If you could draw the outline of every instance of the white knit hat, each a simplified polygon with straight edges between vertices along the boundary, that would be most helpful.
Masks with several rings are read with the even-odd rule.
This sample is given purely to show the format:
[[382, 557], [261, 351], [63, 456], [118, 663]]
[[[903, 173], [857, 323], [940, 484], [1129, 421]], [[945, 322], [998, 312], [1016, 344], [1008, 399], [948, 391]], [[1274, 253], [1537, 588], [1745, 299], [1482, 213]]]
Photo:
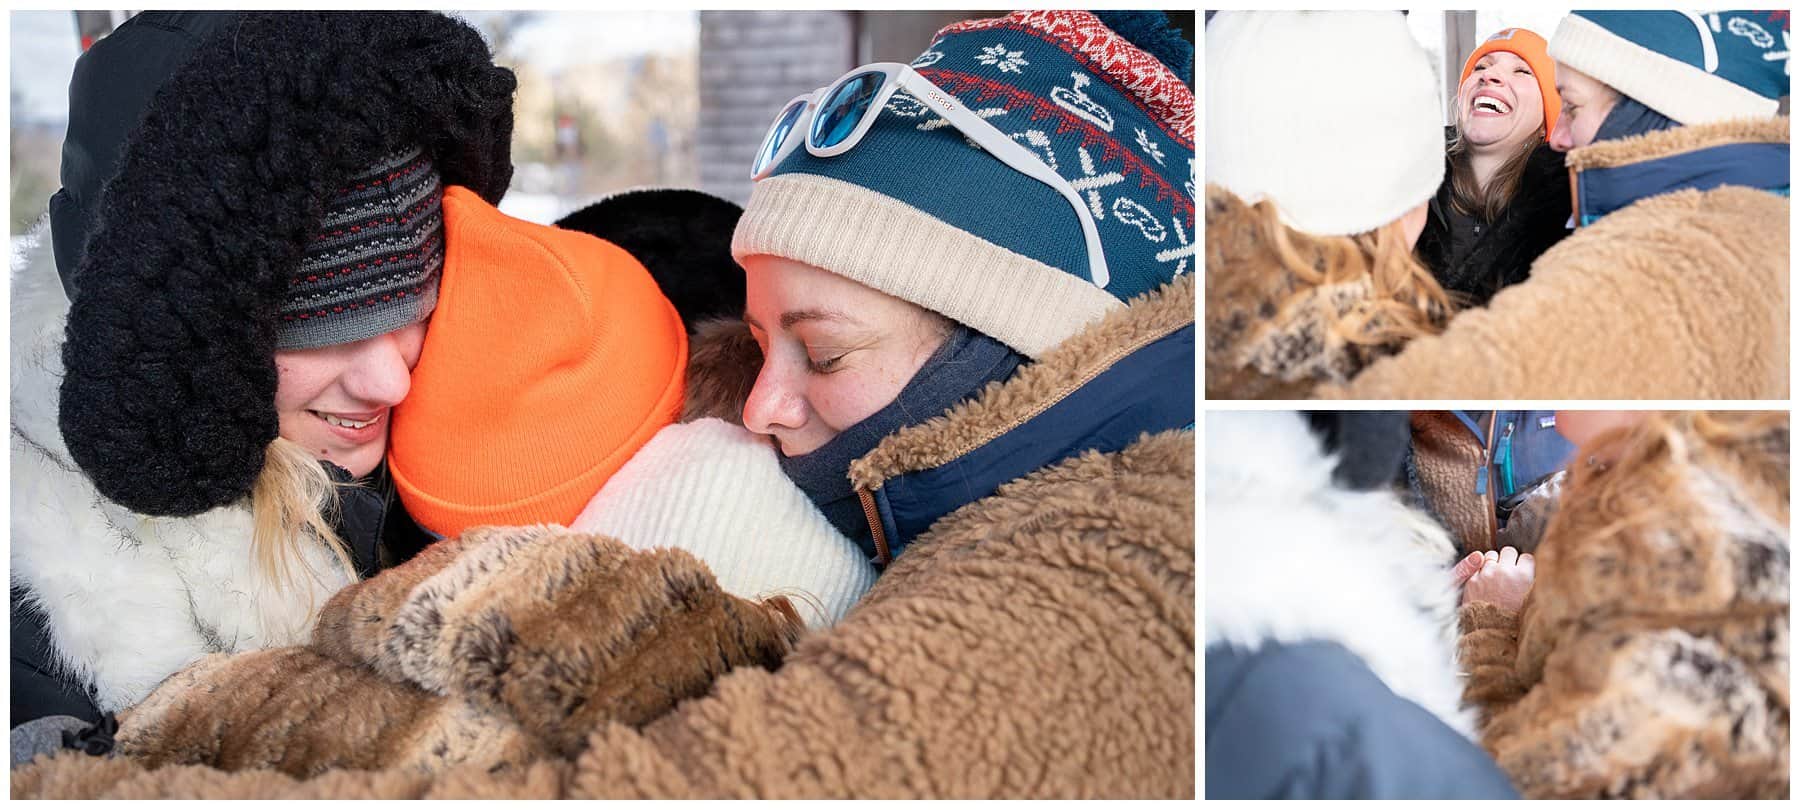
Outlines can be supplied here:
[[811, 628], [827, 627], [839, 621], [872, 585], [876, 575], [873, 565], [853, 542], [838, 532], [800, 489], [781, 471], [774, 448], [765, 438], [720, 419], [705, 419], [663, 428], [615, 473], [572, 525], [577, 529], [605, 534], [636, 548], [672, 547], [687, 550], [710, 567], [724, 591], [749, 600], [786, 595]]
[[1444, 174], [1444, 124], [1439, 80], [1429, 55], [1410, 35], [1403, 16], [1396, 12], [1226, 12], [1217, 13], [1206, 29], [1206, 182], [1218, 184], [1250, 203], [1272, 198], [1288, 226], [1313, 235], [1349, 235], [1369, 231], [1395, 220], [1436, 193]]

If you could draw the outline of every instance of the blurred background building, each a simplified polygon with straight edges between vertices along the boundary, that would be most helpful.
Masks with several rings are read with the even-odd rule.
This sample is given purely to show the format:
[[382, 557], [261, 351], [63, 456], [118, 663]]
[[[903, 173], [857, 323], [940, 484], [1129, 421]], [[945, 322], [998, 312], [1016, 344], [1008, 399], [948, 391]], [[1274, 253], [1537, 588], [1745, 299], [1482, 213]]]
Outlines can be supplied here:
[[[776, 112], [788, 100], [834, 79], [856, 65], [874, 61], [909, 62], [925, 49], [938, 28], [962, 19], [1001, 15], [1003, 11], [673, 11], [621, 12], [525, 11], [451, 11], [482, 31], [500, 63], [512, 68], [520, 80], [515, 102], [514, 181], [500, 207], [511, 215], [546, 223], [612, 193], [644, 186], [699, 188], [743, 204], [749, 196], [749, 161]], [[49, 197], [59, 186], [60, 148], [68, 117], [67, 85], [79, 53], [133, 14], [125, 11], [22, 11], [10, 13], [11, 121], [10, 234], [20, 235], [43, 214]], [[1171, 21], [1193, 39], [1194, 13], [1171, 12]]]

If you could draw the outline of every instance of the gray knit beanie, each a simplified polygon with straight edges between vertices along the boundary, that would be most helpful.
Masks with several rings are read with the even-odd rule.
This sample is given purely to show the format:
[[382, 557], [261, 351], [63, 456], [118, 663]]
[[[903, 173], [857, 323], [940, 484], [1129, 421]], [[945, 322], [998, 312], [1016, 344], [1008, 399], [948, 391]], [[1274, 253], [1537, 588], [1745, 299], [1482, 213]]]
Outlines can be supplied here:
[[278, 350], [306, 349], [348, 343], [380, 335], [426, 319], [434, 309], [444, 258], [442, 183], [435, 169], [421, 149], [415, 148], [390, 155], [343, 184], [326, 206], [322, 223], [290, 280], [290, 288], [279, 309]]

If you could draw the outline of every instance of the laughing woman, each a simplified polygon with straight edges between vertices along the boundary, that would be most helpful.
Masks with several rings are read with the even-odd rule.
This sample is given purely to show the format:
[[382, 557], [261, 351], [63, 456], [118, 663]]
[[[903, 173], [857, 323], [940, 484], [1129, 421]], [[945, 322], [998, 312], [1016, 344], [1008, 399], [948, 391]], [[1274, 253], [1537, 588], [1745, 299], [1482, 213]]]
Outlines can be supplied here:
[[1525, 280], [1533, 260], [1566, 235], [1571, 202], [1562, 155], [1545, 144], [1549, 133], [1554, 130], [1561, 102], [1556, 89], [1554, 62], [1547, 56], [1545, 39], [1529, 30], [1510, 28], [1498, 32], [1476, 49], [1465, 63], [1456, 101], [1456, 124], [1450, 129], [1445, 180], [1429, 207], [1429, 216], [1418, 244], [1418, 254], [1446, 291], [1472, 305], [1484, 305], [1500, 288]]

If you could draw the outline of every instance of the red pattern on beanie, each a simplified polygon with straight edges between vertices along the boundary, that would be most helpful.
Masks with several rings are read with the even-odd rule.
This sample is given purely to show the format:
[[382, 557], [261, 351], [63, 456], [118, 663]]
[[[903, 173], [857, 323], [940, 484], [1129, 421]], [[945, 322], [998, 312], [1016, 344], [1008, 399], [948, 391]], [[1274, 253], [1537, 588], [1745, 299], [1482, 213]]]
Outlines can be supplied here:
[[1089, 11], [1017, 11], [1004, 17], [973, 20], [956, 23], [939, 31], [935, 38], [962, 32], [1000, 28], [1024, 29], [1061, 46], [1081, 61], [1101, 79], [1120, 89], [1136, 100], [1158, 126], [1188, 149], [1194, 149], [1194, 100], [1192, 90], [1161, 61], [1112, 31]]

